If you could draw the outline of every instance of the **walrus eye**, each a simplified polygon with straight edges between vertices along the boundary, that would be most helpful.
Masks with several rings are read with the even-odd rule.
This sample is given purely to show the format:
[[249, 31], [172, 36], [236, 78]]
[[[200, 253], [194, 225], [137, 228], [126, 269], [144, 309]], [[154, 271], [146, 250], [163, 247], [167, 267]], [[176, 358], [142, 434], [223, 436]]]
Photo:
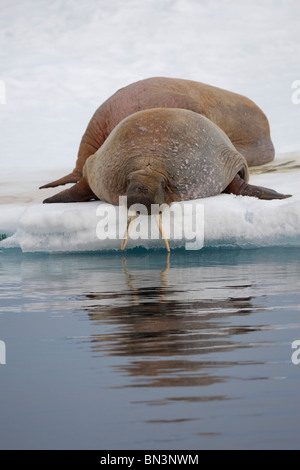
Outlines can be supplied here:
[[130, 178], [128, 178], [127, 180], [127, 184], [129, 187], [130, 183]]
[[165, 189], [166, 185], [166, 181], [164, 178], [161, 183], [162, 188]]

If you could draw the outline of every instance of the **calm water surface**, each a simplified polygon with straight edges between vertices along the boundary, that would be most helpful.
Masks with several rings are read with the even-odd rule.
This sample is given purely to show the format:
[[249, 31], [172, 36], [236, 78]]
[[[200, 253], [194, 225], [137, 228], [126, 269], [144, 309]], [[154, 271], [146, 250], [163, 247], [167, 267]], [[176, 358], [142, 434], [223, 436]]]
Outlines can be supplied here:
[[74, 254], [56, 255], [26, 254], [13, 250], [0, 253], [0, 339], [6, 343], [6, 364], [0, 365], [1, 398], [0, 403], [0, 447], [4, 449], [143, 449], [300, 448], [300, 408], [299, 387], [300, 366], [292, 363], [292, 342], [300, 338], [299, 249], [266, 249], [262, 250], [217, 250], [194, 252], [174, 251], [169, 258], [165, 252], [129, 252], [124, 256], [118, 254]]

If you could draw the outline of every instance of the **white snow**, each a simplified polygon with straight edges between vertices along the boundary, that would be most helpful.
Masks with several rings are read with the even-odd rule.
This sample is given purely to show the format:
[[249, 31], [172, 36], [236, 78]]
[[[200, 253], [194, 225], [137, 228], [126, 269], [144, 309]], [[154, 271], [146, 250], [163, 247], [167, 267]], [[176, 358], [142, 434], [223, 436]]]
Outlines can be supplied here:
[[[8, 237], [0, 243], [0, 248], [19, 247], [24, 251], [75, 251], [120, 249], [120, 240], [99, 240], [95, 231], [100, 218], [95, 214], [100, 202], [60, 205], [41, 205], [42, 199], [62, 188], [39, 191], [37, 186], [70, 172], [74, 166], [80, 139], [95, 109], [119, 88], [140, 79], [156, 75], [193, 79], [241, 93], [254, 100], [264, 111], [269, 119], [272, 137], [277, 153], [275, 163], [288, 160], [300, 161], [300, 103], [293, 102], [293, 83], [300, 78], [300, 3], [296, 0], [254, 0], [250, 2], [234, 0], [139, 0], [83, 1], [75, 0], [0, 0], [0, 76], [2, 95], [5, 84], [5, 101], [0, 98], [0, 237], [4, 234]], [[283, 201], [264, 201], [225, 194], [192, 203], [204, 205], [204, 246], [250, 247], [255, 246], [300, 246], [300, 208], [299, 169], [251, 175], [250, 182], [294, 195]], [[164, 247], [161, 240], [141, 242], [144, 247]], [[170, 242], [170, 247], [186, 245], [184, 239]], [[130, 240], [127, 247], [133, 247], [135, 242]]]

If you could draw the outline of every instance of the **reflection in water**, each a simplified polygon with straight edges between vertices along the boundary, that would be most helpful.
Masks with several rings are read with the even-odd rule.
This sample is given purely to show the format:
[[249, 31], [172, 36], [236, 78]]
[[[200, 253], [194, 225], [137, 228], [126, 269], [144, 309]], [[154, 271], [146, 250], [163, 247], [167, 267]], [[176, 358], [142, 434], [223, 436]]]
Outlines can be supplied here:
[[298, 392], [299, 366], [291, 364], [291, 341], [300, 337], [299, 309], [300, 249], [278, 249], [264, 250], [205, 250], [195, 253], [178, 251], [166, 256], [166, 252], [127, 252], [124, 259], [118, 253], [104, 254], [24, 255], [14, 251], [0, 253], [0, 339], [7, 340], [9, 365], [0, 371], [6, 379], [1, 381], [2, 402], [0, 431], [4, 446], [23, 446], [33, 444], [62, 447], [69, 444], [74, 448], [198, 449], [207, 448], [252, 448], [299, 447], [299, 401]]
[[[132, 292], [132, 293], [136, 292], [138, 294], [140, 289], [136, 286], [135, 287], [134, 281], [136, 277], [136, 276], [129, 271], [127, 267], [127, 262], [126, 258], [122, 255], [122, 262], [123, 270], [126, 275], [127, 280], [126, 283], [128, 287]], [[166, 264], [165, 268], [161, 271], [160, 275], [161, 285], [161, 299], [165, 301], [164, 287], [169, 285], [168, 284], [168, 283], [166, 275], [168, 270], [169, 270], [170, 264], [170, 253], [168, 252], [166, 256]], [[136, 297], [132, 296], [132, 300], [134, 301], [136, 300], [139, 304], [139, 299], [140, 295], [138, 295]]]
[[[165, 266], [162, 270], [147, 271], [148, 282], [145, 283], [145, 272], [141, 271], [134, 273], [129, 269], [126, 257], [122, 261], [127, 289], [121, 291], [95, 292], [87, 294], [86, 298], [94, 302], [87, 308], [89, 317], [97, 327], [107, 323], [114, 325], [113, 331], [92, 335], [92, 351], [103, 356], [104, 352], [112, 356], [126, 356], [129, 360], [118, 365], [119, 371], [135, 378], [125, 386], [146, 387], [174, 387], [205, 386], [226, 380], [225, 376], [214, 374], [214, 370], [235, 365], [221, 358], [209, 360], [209, 354], [237, 349], [246, 345], [235, 339], [236, 335], [242, 335], [260, 328], [232, 324], [232, 317], [246, 316], [254, 311], [259, 312], [259, 305], [253, 306], [251, 296], [247, 295], [243, 296], [243, 290], [247, 291], [252, 287], [249, 283], [227, 286], [228, 280], [224, 279], [221, 285], [211, 282], [204, 288], [198, 280], [189, 279], [186, 284], [182, 278], [180, 289], [167, 279], [170, 266], [170, 255], [167, 254]], [[189, 396], [185, 400], [192, 401], [217, 399], [213, 396], [206, 397]], [[228, 287], [230, 293], [235, 292], [236, 296], [228, 296]]]

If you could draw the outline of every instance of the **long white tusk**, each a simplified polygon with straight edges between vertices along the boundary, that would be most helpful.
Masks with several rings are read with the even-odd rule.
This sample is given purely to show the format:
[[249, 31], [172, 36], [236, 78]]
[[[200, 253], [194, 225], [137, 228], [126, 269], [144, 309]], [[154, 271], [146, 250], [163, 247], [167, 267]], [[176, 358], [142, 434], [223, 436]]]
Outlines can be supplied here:
[[155, 216], [159, 229], [161, 235], [164, 241], [167, 251], [170, 252], [169, 244], [164, 230], [163, 228], [161, 215], [157, 214], [155, 214]]
[[137, 215], [132, 215], [134, 216], [129, 216], [128, 218], [126, 231], [123, 238], [121, 246], [121, 250], [124, 250], [128, 240], [129, 232], [130, 227], [132, 223], [136, 216]]

